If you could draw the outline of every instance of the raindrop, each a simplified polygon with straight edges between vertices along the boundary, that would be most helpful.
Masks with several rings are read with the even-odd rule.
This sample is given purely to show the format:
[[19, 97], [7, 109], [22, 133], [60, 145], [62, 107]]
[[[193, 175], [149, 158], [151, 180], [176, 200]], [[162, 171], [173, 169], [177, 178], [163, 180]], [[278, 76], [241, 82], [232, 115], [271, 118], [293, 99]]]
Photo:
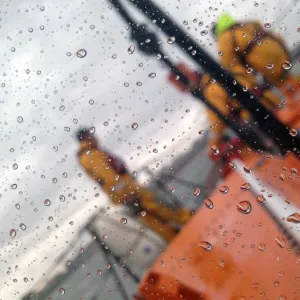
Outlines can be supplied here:
[[53, 149], [56, 153], [58, 150], [58, 146], [53, 146]]
[[131, 124], [131, 128], [134, 130], [136, 130], [138, 127], [138, 123], [135, 122]]
[[253, 69], [248, 67], [248, 69], [247, 67], [245, 73], [248, 74], [249, 74], [253, 73]]
[[80, 253], [82, 254], [84, 252], [84, 248], [80, 248]]
[[291, 171], [294, 175], [298, 174], [298, 170], [296, 168], [292, 168]]
[[71, 56], [72, 55], [71, 52], [67, 52], [66, 54], [67, 56]]
[[212, 246], [209, 242], [205, 241], [203, 241], [199, 243], [198, 246], [207, 251], [211, 251], [212, 250]]
[[257, 7], [259, 6], [259, 3], [255, 3], [254, 6]]
[[108, 126], [109, 124], [108, 120], [107, 122], [106, 120], [103, 124], [104, 126]]
[[24, 277], [23, 281], [24, 279], [24, 282], [28, 282], [28, 278]]
[[274, 284], [275, 287], [279, 287], [280, 286], [280, 282], [279, 281], [275, 281]]
[[42, 25], [38, 28], [40, 28], [40, 30], [44, 30], [45, 26], [44, 28], [44, 25]]
[[287, 217], [287, 221], [293, 223], [297, 224], [300, 223], [300, 215], [299, 213], [295, 213]]
[[87, 53], [88, 52], [84, 49], [81, 49], [77, 51], [76, 54], [78, 58], [82, 58], [86, 57]]
[[113, 54], [112, 57], [112, 59], [116, 59], [117, 58], [117, 54]]
[[265, 23], [264, 26], [266, 28], [270, 28], [271, 26], [271, 24], [269, 23]]
[[277, 244], [278, 244], [280, 248], [284, 248], [286, 246], [286, 242], [284, 238], [281, 236], [277, 236], [275, 240]]
[[213, 209], [214, 205], [212, 200], [210, 199], [206, 199], [205, 202], [205, 206], [209, 209]]
[[259, 244], [258, 248], [259, 248], [260, 251], [265, 251], [266, 249], [266, 245], [264, 244]]
[[259, 195], [258, 195], [256, 199], [257, 203], [262, 204], [264, 204], [266, 201], [265, 197], [261, 194]]
[[158, 151], [155, 147], [153, 150], [153, 153], [158, 153]]
[[71, 265], [72, 261], [71, 263], [71, 260], [67, 260], [67, 264], [68, 266]]
[[223, 56], [225, 54], [221, 51], [218, 52], [219, 56]]
[[125, 87], [129, 87], [129, 83], [125, 82], [124, 85]]
[[246, 173], [250, 174], [252, 172], [250, 168], [245, 166], [244, 168], [243, 168]]
[[59, 288], [58, 291], [60, 295], [64, 295], [65, 293], [65, 289], [63, 288]]
[[90, 25], [89, 28], [93, 30], [94, 28], [95, 30], [95, 25]]
[[232, 162], [230, 162], [229, 165], [230, 168], [234, 170], [235, 168], [236, 170], [236, 164]]
[[176, 38], [173, 36], [172, 36], [168, 38], [167, 43], [169, 44], [173, 44], [175, 42]]
[[273, 69], [274, 65], [272, 64], [269, 64], [265, 65], [265, 69], [266, 68], [270, 70]]
[[221, 186], [219, 189], [220, 192], [224, 194], [227, 194], [229, 192], [229, 188], [226, 186]]
[[84, 76], [83, 79], [84, 81], [88, 81], [88, 77], [86, 76]]
[[33, 28], [29, 28], [28, 30], [31, 34], [33, 32]]
[[142, 217], [146, 216], [146, 211], [141, 211], [140, 214]]
[[102, 271], [99, 269], [96, 271], [97, 275], [102, 275]]
[[219, 154], [219, 150], [218, 146], [214, 145], [213, 146], [212, 144], [211, 149], [214, 155], [218, 155]]
[[41, 71], [39, 70], [35, 73], [38, 75], [42, 74], [41, 73]]
[[106, 264], [106, 268], [108, 271], [111, 267], [111, 265], [110, 264]]
[[16, 230], [15, 229], [11, 229], [9, 233], [10, 237], [14, 238], [16, 235]]
[[26, 230], [27, 226], [23, 223], [21, 223], [19, 227], [23, 230]]
[[120, 221], [121, 224], [127, 224], [127, 219], [125, 218], [121, 218]]
[[13, 184], [9, 187], [12, 189], [17, 189], [17, 184]]
[[42, 5], [40, 8], [40, 11], [44, 11], [45, 9], [44, 5], [43, 7]]
[[148, 77], [153, 79], [154, 78], [156, 77], [156, 73], [153, 73], [153, 72], [149, 74]]
[[135, 46], [133, 45], [131, 45], [128, 49], [128, 53], [131, 54], [133, 54], [135, 50]]
[[90, 105], [93, 105], [94, 104], [94, 100], [92, 99], [90, 99], [89, 102]]
[[251, 185], [249, 183], [245, 183], [243, 184], [239, 187], [243, 190], [250, 190], [251, 189]]
[[92, 277], [92, 274], [91, 273], [87, 273], [87, 277], [90, 278]]
[[16, 48], [15, 50], [15, 47], [12, 47], [11, 50], [11, 52], [15, 52]]
[[18, 169], [18, 164], [14, 163], [13, 165], [13, 169], [16, 170]]
[[44, 200], [44, 205], [46, 206], [50, 206], [51, 205], [51, 201], [49, 199], [45, 199], [47, 200]]
[[15, 204], [15, 207], [18, 211], [20, 208], [20, 204]]
[[237, 209], [240, 213], [245, 214], [249, 214], [251, 211], [252, 207], [250, 202], [248, 201], [242, 201], [237, 204]]
[[20, 123], [24, 122], [23, 121], [23, 118], [20, 116], [17, 117], [17, 122]]
[[297, 135], [297, 130], [295, 129], [291, 129], [289, 132], [290, 135], [294, 137]]
[[204, 30], [200, 32], [201, 36], [204, 36], [208, 34], [208, 30]]
[[281, 65], [284, 70], [291, 70], [293, 66], [291, 62], [287, 61], [283, 62], [285, 63], [281, 63], [283, 64]]
[[135, 84], [138, 86], [142, 86], [142, 82], [139, 81]]
[[201, 191], [200, 188], [197, 187], [194, 191], [193, 194], [195, 196], [199, 196]]
[[162, 266], [163, 268], [164, 264], [165, 264], [163, 260], [160, 260], [160, 266]]

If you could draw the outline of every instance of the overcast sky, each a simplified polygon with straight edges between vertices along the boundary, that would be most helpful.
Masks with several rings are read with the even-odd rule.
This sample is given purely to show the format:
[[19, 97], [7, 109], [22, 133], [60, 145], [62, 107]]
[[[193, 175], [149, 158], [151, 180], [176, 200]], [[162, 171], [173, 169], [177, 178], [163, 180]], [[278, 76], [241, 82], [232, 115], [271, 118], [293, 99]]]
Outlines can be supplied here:
[[[170, 154], [178, 155], [198, 137], [198, 131], [208, 126], [203, 108], [191, 98], [178, 92], [167, 84], [167, 73], [156, 58], [144, 58], [137, 50], [131, 55], [127, 50], [133, 43], [129, 40], [127, 27], [105, 0], [41, 1], [11, 0], [2, 2], [0, 15], [1, 41], [0, 53], [2, 58], [0, 75], [1, 135], [0, 144], [2, 152], [1, 159], [0, 216], [2, 220], [0, 229], [1, 241], [1, 264], [0, 299], [18, 299], [40, 278], [71, 239], [74, 234], [95, 210], [95, 205], [100, 206], [106, 201], [100, 190], [101, 197], [96, 198], [93, 184], [79, 166], [75, 154], [78, 146], [73, 133], [82, 125], [95, 126], [97, 135], [105, 146], [124, 158], [132, 171], [146, 164], [156, 166], [157, 162], [170, 163]], [[210, 53], [217, 53], [209, 33], [202, 36], [200, 32], [209, 29], [211, 22], [223, 11], [229, 11], [241, 19], [260, 17], [262, 22], [273, 23], [282, 8], [282, 1], [190, 1], [164, 0], [160, 1], [185, 29], [190, 31]], [[299, 39], [299, 4], [279, 28], [291, 48]], [[162, 35], [163, 47], [169, 54], [174, 53], [173, 60], [184, 59], [190, 63], [185, 56], [172, 45], [167, 44], [167, 37]], [[78, 58], [76, 53], [80, 48], [87, 51], [86, 57]], [[132, 122], [139, 123], [136, 131], [131, 128]], [[46, 198], [52, 202], [50, 206], [43, 205]], [[12, 238], [9, 232], [16, 229], [16, 237]], [[19, 227], [21, 223], [26, 224], [26, 231]], [[149, 73], [156, 73], [156, 78], [149, 78]], [[60, 195], [65, 196], [65, 202], [60, 202]], [[183, 25], [183, 21], [187, 21], [189, 25]], [[29, 282], [24, 282], [24, 277], [28, 278]], [[154, 147], [159, 153], [153, 152]]]

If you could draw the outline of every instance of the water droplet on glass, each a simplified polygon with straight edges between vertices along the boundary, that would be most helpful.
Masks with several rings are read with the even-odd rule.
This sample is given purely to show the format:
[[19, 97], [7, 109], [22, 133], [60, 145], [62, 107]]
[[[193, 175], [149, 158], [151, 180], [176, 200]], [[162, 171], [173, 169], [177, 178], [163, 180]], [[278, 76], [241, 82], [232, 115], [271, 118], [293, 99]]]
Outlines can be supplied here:
[[287, 61], [286, 61], [281, 64], [283, 65], [281, 65], [284, 70], [291, 70], [293, 66], [291, 62]]
[[60, 295], [64, 295], [65, 293], [65, 289], [63, 288], [59, 288], [58, 291]]
[[15, 47], [12, 47], [11, 50], [11, 52], [15, 52], [16, 48], [15, 50]]
[[110, 264], [106, 264], [106, 268], [108, 271], [111, 267], [111, 265]]
[[172, 36], [168, 38], [167, 43], [169, 44], [173, 44], [175, 42], [176, 38], [173, 36]]
[[19, 227], [23, 230], [26, 230], [27, 227], [26, 226], [24, 223], [21, 223]]
[[72, 261], [71, 260], [67, 260], [67, 264], [68, 266], [71, 265]]
[[121, 224], [127, 224], [127, 219], [125, 218], [121, 218], [120, 221]]
[[287, 221], [295, 224], [299, 224], [300, 222], [300, 215], [299, 213], [295, 213], [287, 217]]
[[87, 51], [85, 49], [81, 49], [76, 52], [77, 57], [82, 58], [83, 58], [87, 55]]
[[291, 171], [291, 173], [295, 175], [298, 174], [298, 170], [296, 168], [292, 168]]
[[20, 204], [15, 204], [15, 207], [18, 211], [20, 208]]
[[11, 229], [9, 233], [10, 237], [14, 238], [16, 235], [16, 230], [15, 229]]
[[41, 71], [39, 70], [35, 73], [38, 75], [42, 74], [41, 73]]
[[9, 187], [12, 189], [17, 189], [17, 184], [13, 184]]
[[212, 246], [209, 242], [205, 241], [201, 241], [198, 245], [198, 246], [207, 251], [211, 251], [212, 250]]
[[211, 146], [211, 151], [212, 151], [214, 155], [218, 155], [219, 154], [219, 150], [218, 146], [214, 145]]
[[72, 55], [71, 52], [67, 52], [66, 54], [67, 56], [71, 56]]
[[247, 67], [245, 73], [248, 74], [249, 74], [253, 73], [253, 69], [248, 67], [248, 69]]
[[44, 200], [44, 205], [46, 206], [50, 206], [51, 205], [51, 201], [49, 199], [45, 199], [47, 200]]
[[20, 123], [24, 122], [23, 121], [23, 118], [20, 116], [17, 117], [17, 122]]
[[99, 269], [96, 271], [97, 275], [102, 275], [102, 271]]
[[45, 26], [44, 28], [44, 25], [42, 25], [38, 28], [40, 28], [40, 30], [44, 30]]
[[266, 245], [264, 244], [259, 244], [258, 248], [259, 248], [260, 251], [265, 251], [266, 249]]
[[24, 279], [24, 282], [28, 282], [28, 278], [24, 277], [23, 281]]
[[210, 199], [206, 199], [205, 202], [205, 206], [209, 209], [213, 209], [214, 205], [212, 200]]
[[109, 124], [108, 120], [107, 122], [106, 120], [103, 124], [104, 126], [108, 126]]
[[251, 189], [251, 185], [249, 183], [245, 183], [243, 184], [239, 187], [243, 190], [250, 190]]
[[33, 32], [33, 28], [29, 28], [28, 30], [31, 34]]
[[265, 65], [265, 69], [266, 68], [270, 70], [273, 69], [274, 65], [272, 64], [269, 64]]
[[197, 187], [197, 189], [196, 187], [193, 193], [194, 196], [199, 196], [201, 191], [200, 188]]
[[60, 195], [59, 198], [61, 202], [64, 202], [65, 200], [65, 196], [64, 195]]
[[243, 168], [246, 173], [250, 174], [252, 172], [250, 168], [245, 166], [244, 168]]
[[257, 203], [262, 204], [264, 204], [266, 201], [265, 197], [261, 194], [259, 195], [258, 195], [256, 199]]
[[153, 153], [158, 153], [158, 151], [155, 147], [153, 150]]
[[232, 162], [230, 162], [229, 165], [230, 168], [234, 170], [235, 168], [236, 170], [236, 164]]
[[113, 54], [112, 57], [112, 59], [116, 59], [117, 58], [117, 54]]
[[221, 186], [219, 189], [220, 192], [224, 194], [227, 194], [229, 192], [229, 188], [226, 186]]
[[295, 129], [291, 129], [289, 132], [290, 135], [294, 137], [297, 135], [297, 130]]
[[276, 242], [279, 246], [279, 247], [284, 248], [286, 246], [286, 242], [285, 239], [281, 236], [277, 236], [275, 240]]
[[43, 7], [42, 5], [40, 8], [40, 11], [44, 11], [45, 9], [44, 5]]
[[131, 45], [128, 49], [128, 53], [131, 54], [133, 54], [135, 50], [135, 46], [133, 45]]
[[87, 273], [87, 277], [90, 278], [92, 277], [92, 274], [91, 273]]
[[146, 216], [146, 211], [141, 211], [140, 214], [142, 217]]
[[153, 79], [154, 78], [156, 77], [156, 73], [153, 73], [153, 72], [149, 74], [148, 77]]
[[204, 36], [208, 34], [208, 30], [204, 30], [200, 32], [201, 36]]
[[271, 26], [271, 24], [269, 23], [265, 23], [264, 26], [266, 28], [270, 28]]
[[162, 260], [160, 260], [160, 266], [164, 266], [164, 261]]
[[251, 211], [252, 207], [250, 202], [248, 201], [242, 201], [237, 204], [237, 209], [240, 213], [245, 214], [249, 214]]
[[88, 81], [88, 77], [86, 76], [84, 76], [83, 79], [84, 81]]
[[135, 123], [132, 123], [131, 127], [134, 131], [135, 130], [138, 128], [138, 123], [134, 122]]
[[18, 164], [14, 163], [13, 165], [13, 169], [16, 170], [18, 169]]

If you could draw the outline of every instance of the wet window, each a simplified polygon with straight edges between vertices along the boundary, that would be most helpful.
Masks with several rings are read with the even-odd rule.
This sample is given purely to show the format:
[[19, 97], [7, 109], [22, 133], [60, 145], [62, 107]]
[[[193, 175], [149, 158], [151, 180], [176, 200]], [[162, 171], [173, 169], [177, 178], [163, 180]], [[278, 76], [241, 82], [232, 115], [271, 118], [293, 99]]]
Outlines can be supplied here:
[[2, 4], [0, 12], [2, 35], [0, 84], [2, 169], [0, 198], [1, 228], [1, 273], [0, 299], [41, 300], [68, 299], [92, 300], [107, 299], [298, 299], [300, 295], [300, 196], [300, 161], [300, 30], [298, 1], [218, 1], [124, 0], [46, 1], [12, 1]]

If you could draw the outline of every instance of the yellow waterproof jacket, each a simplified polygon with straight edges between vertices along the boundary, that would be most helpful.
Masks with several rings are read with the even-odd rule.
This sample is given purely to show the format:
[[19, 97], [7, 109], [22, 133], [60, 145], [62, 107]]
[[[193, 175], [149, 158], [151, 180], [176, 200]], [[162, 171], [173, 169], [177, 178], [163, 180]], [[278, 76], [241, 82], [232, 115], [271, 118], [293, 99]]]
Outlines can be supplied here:
[[85, 142], [81, 142], [80, 146], [80, 150], [78, 154], [79, 159], [80, 163], [89, 175], [92, 178], [100, 184], [102, 188], [114, 204], [124, 204], [125, 199], [129, 195], [134, 195], [139, 196], [139, 187], [128, 173], [123, 174], [119, 174], [111, 167], [107, 153], [99, 148], [91, 148], [89, 144]]
[[[248, 111], [241, 109], [239, 102], [235, 99], [230, 99], [227, 92], [219, 83], [214, 80], [206, 73], [201, 79], [199, 87], [202, 92], [205, 99], [211, 103], [225, 116], [230, 118], [232, 113], [235, 111], [239, 111], [239, 117], [245, 121], [249, 121], [251, 117]], [[221, 121], [215, 113], [208, 109], [207, 112], [210, 121], [212, 125], [212, 133], [210, 141], [210, 146], [217, 144], [219, 140], [222, 136], [225, 129], [227, 127], [225, 123]], [[267, 108], [271, 109], [275, 108], [279, 104], [279, 100], [273, 93], [269, 91], [265, 91], [264, 96], [260, 100]]]
[[256, 82], [255, 72], [259, 72], [269, 84], [276, 86], [280, 86], [290, 66], [289, 61], [290, 59], [289, 54], [284, 43], [279, 36], [265, 31], [261, 24], [254, 22], [249, 22], [241, 24], [236, 24], [227, 30], [218, 37], [218, 45], [220, 60], [221, 64], [235, 76], [239, 83], [251, 89], [252, 89]]

